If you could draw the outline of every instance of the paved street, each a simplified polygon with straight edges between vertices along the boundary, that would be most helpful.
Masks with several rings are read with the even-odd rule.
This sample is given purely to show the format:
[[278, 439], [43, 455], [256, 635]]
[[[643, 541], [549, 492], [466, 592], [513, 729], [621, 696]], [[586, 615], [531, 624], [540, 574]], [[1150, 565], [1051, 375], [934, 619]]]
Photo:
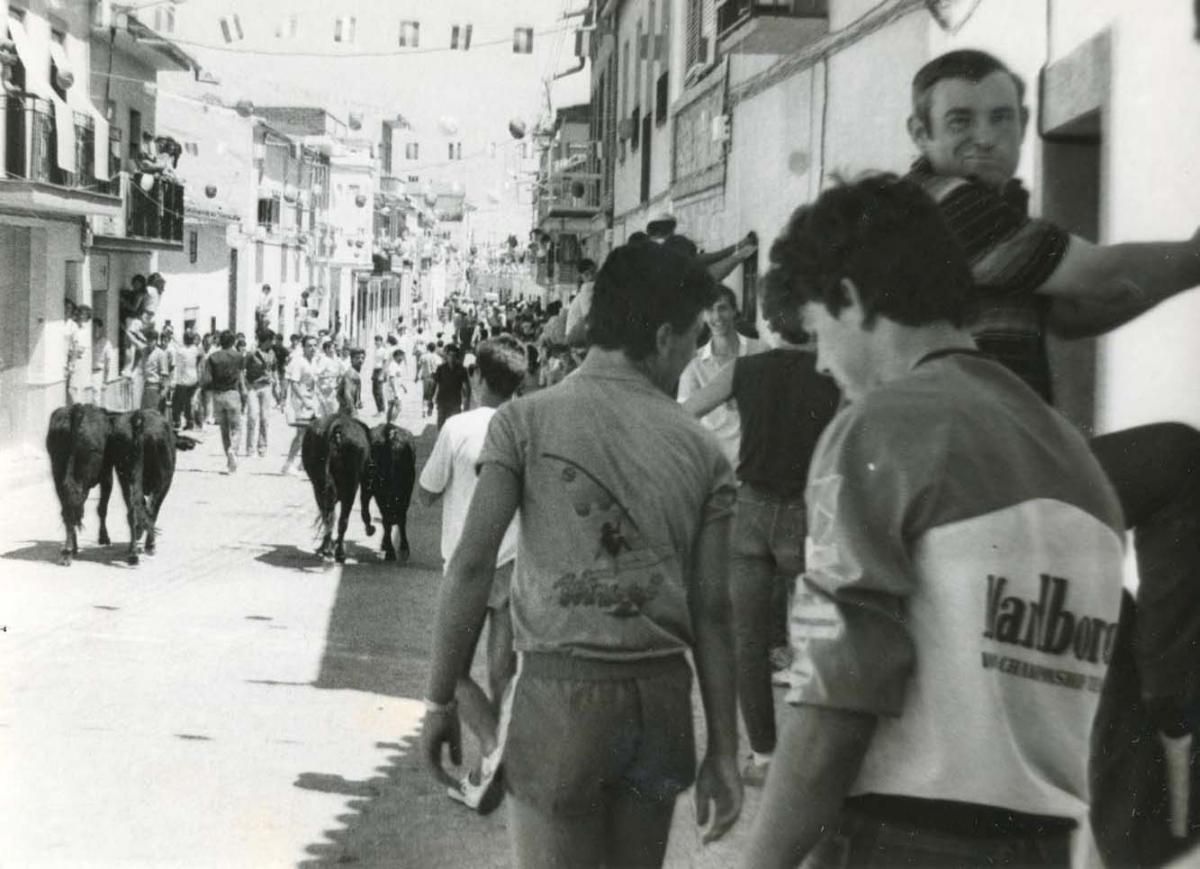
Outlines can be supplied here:
[[[356, 516], [350, 524], [347, 564], [327, 566], [314, 556], [314, 511], [307, 480], [279, 476], [287, 431], [275, 416], [270, 456], [244, 460], [236, 476], [225, 475], [217, 431], [208, 426], [202, 447], [180, 455], [175, 483], [160, 518], [160, 552], [133, 569], [122, 561], [127, 533], [119, 491], [110, 506], [111, 548], [96, 547], [95, 494], [88, 504], [79, 559], [68, 569], [55, 564], [63, 532], [50, 480], [4, 489], [4, 521], [0, 525], [0, 649], [0, 854], [4, 865], [322, 866], [327, 865], [508, 867], [503, 810], [484, 820], [448, 800], [426, 777], [416, 754], [438, 576], [439, 513], [414, 506], [409, 518], [413, 558], [406, 567], [384, 566]], [[745, 819], [729, 842], [700, 849], [688, 800], [680, 802], [669, 864], [721, 866], [733, 864]], [[433, 445], [431, 425], [419, 439], [419, 466]], [[421, 420], [406, 417], [409, 428], [422, 430]], [[748, 816], [757, 793], [748, 794]]]

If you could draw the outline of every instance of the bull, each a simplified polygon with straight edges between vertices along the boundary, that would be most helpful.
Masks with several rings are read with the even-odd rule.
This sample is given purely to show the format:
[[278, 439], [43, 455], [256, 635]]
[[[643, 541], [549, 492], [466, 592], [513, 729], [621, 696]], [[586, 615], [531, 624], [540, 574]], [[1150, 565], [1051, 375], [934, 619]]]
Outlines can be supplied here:
[[[302, 442], [302, 464], [312, 486], [318, 509], [322, 540], [316, 554], [341, 563], [345, 561], [344, 538], [356, 497], [366, 481], [370, 457], [369, 434], [365, 425], [347, 414], [333, 413], [313, 421], [305, 431]], [[368, 507], [368, 498], [364, 495], [360, 500], [362, 518], [368, 537], [374, 534]], [[336, 540], [333, 539], [334, 511], [339, 505]]]
[[66, 567], [78, 552], [78, 531], [82, 525], [85, 502], [92, 488], [100, 486], [98, 543], [104, 547], [111, 543], [106, 521], [114, 470], [125, 501], [130, 537], [127, 562], [138, 564], [140, 539], [146, 533], [146, 554], [154, 554], [156, 547], [156, 521], [173, 479], [176, 449], [193, 449], [197, 442], [186, 436], [177, 437], [162, 415], [152, 410], [114, 413], [88, 403], [59, 408], [52, 413], [46, 438], [52, 474], [67, 535], [58, 561]]
[[400, 560], [405, 563], [410, 555], [406, 524], [407, 514], [416, 478], [416, 463], [414, 442], [411, 434], [407, 430], [386, 422], [370, 430], [369, 438], [371, 458], [367, 486], [364, 490], [364, 500], [374, 498], [380, 510], [383, 527], [382, 549], [385, 561], [396, 561], [397, 555], [393, 540], [393, 527], [399, 528], [400, 546]]

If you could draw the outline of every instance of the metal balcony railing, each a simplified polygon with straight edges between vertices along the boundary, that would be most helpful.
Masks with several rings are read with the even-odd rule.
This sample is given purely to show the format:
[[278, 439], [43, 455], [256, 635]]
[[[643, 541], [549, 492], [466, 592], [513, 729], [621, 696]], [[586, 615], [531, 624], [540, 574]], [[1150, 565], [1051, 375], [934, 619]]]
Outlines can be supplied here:
[[777, 0], [773, 3], [768, 0], [723, 0], [716, 7], [718, 39], [750, 19], [762, 16], [823, 19], [828, 17], [828, 0]]
[[5, 99], [6, 127], [4, 172], [9, 180], [22, 179], [34, 182], [97, 192], [107, 192], [95, 176], [94, 157], [94, 122], [88, 115], [72, 111], [75, 137], [75, 171], [69, 172], [60, 168], [57, 161], [58, 129], [53, 107], [50, 101], [32, 94], [10, 94]]
[[184, 198], [184, 186], [176, 181], [159, 175], [146, 175], [142, 173], [121, 173], [126, 222], [126, 232], [128, 238], [170, 242], [182, 245], [184, 234], [183, 228], [185, 211]]

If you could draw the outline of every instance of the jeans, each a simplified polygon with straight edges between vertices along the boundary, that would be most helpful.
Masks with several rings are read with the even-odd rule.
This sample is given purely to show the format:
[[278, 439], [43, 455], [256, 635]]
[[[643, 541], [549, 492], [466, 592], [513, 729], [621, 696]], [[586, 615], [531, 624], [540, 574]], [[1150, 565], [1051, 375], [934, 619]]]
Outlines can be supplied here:
[[257, 450], [258, 455], [265, 455], [268, 442], [268, 411], [271, 405], [271, 386], [268, 382], [260, 385], [249, 387], [247, 402], [246, 453], [247, 457]]
[[234, 451], [239, 439], [241, 423], [241, 396], [237, 390], [229, 390], [213, 393], [213, 406], [215, 418], [220, 430], [223, 448], [227, 455]]
[[803, 497], [783, 498], [744, 483], [739, 489], [731, 542], [731, 595], [733, 610], [738, 696], [749, 741], [753, 750], [762, 753], [772, 752], [776, 743], [776, 729], [769, 654], [772, 643], [772, 626], [781, 618], [786, 618], [786, 601], [781, 604], [776, 592], [780, 577], [791, 579], [804, 571], [804, 543], [806, 535], [806, 511]]
[[198, 385], [176, 385], [174, 389], [172, 397], [172, 416], [174, 428], [179, 428], [182, 424], [189, 428], [192, 427], [193, 420], [192, 401]]
[[877, 819], [845, 809], [838, 822], [815, 847], [804, 864], [805, 869], [846, 869], [854, 867], [919, 867], [923, 869], [973, 867], [1034, 867], [1041, 869], [1070, 866], [1070, 832], [1059, 832], [1041, 836], [981, 837], [955, 836], [911, 825]]

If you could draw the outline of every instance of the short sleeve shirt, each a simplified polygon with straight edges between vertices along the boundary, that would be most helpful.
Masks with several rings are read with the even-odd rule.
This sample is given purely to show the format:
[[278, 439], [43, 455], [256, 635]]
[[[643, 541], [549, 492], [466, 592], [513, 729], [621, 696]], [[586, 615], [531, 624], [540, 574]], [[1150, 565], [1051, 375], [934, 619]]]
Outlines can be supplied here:
[[880, 720], [852, 793], [878, 793], [969, 802], [1069, 818], [1086, 806], [1088, 738], [1116, 632], [1121, 592], [1124, 523], [1113, 490], [1081, 435], [1012, 374], [979, 354], [953, 354], [925, 361], [905, 377], [880, 387], [842, 411], [828, 427], [814, 457], [809, 478], [807, 568], [791, 611], [790, 632], [796, 652], [789, 702], [874, 713]]
[[693, 638], [689, 607], [696, 545], [705, 526], [730, 518], [735, 494], [731, 469], [712, 435], [625, 359], [592, 352], [573, 375], [554, 387], [507, 403], [494, 415], [479, 462], [508, 469], [520, 482], [518, 553], [511, 594], [516, 648], [521, 651], [549, 651], [598, 658], [631, 660], [681, 652], [691, 646]]
[[[429, 458], [421, 473], [419, 483], [424, 490], [443, 494], [441, 550], [443, 559], [448, 563], [461, 536], [477, 479], [477, 464], [483, 448], [489, 425], [496, 412], [495, 408], [481, 407], [448, 418], [438, 436]], [[515, 517], [506, 532], [497, 555], [497, 567], [503, 566], [515, 559], [517, 523]]]
[[908, 175], [934, 198], [947, 225], [966, 253], [974, 276], [979, 308], [977, 318], [971, 328], [978, 347], [1017, 374], [1048, 401], [1052, 400], [1051, 379], [1045, 340], [1045, 324], [1051, 300], [1037, 291], [1060, 265], [1071, 240], [1068, 232], [1047, 221], [1028, 217], [1028, 192], [1015, 180], [999, 191], [970, 179], [934, 175], [927, 161], [920, 160]]

